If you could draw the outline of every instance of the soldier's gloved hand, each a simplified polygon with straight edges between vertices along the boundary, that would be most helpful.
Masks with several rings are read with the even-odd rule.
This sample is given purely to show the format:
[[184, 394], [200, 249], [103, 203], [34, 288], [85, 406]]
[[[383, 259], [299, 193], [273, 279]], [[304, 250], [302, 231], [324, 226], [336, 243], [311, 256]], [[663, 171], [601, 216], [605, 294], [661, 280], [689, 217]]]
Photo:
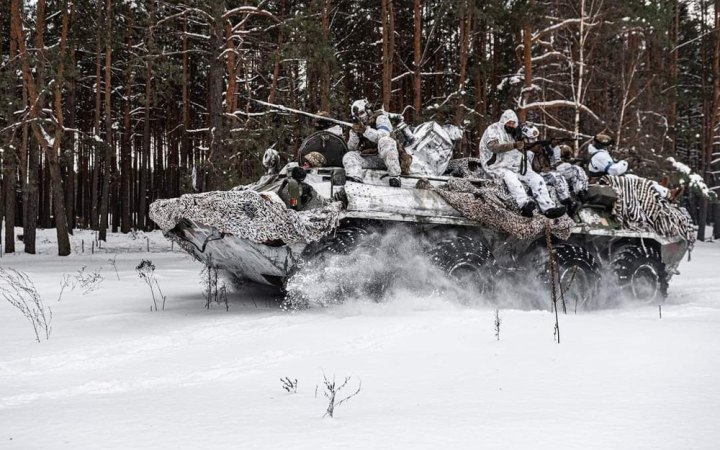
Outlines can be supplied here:
[[366, 128], [365, 124], [364, 124], [360, 122], [357, 122], [353, 124], [352, 129], [358, 136], [362, 136], [364, 133]]
[[525, 147], [525, 142], [523, 141], [516, 141], [514, 144], [514, 148], [522, 151]]

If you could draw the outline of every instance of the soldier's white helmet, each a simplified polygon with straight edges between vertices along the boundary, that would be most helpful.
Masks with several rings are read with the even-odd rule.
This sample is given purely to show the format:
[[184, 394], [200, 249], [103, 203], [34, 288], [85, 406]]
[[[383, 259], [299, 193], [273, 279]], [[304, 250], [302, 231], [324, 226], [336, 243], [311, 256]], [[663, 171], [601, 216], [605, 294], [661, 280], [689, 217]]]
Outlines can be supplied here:
[[351, 115], [356, 118], [361, 119], [365, 119], [371, 111], [369, 102], [365, 99], [357, 100], [352, 103], [351, 110]]
[[540, 134], [539, 130], [535, 127], [533, 123], [526, 122], [528, 123], [523, 124], [522, 131], [523, 137], [527, 139], [529, 142], [533, 142], [537, 140]]
[[280, 160], [280, 156], [278, 151], [272, 148], [268, 148], [265, 152], [263, 156], [263, 165], [266, 169], [271, 170], [279, 170]]

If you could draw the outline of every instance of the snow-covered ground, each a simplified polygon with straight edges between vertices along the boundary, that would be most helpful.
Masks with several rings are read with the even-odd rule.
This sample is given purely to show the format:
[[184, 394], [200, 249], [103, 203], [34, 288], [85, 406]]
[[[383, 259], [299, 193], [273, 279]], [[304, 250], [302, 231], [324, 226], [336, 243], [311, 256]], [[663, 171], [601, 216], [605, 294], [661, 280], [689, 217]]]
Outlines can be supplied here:
[[[79, 231], [72, 240], [77, 253], [65, 258], [53, 256], [53, 232], [39, 232], [40, 255], [3, 255], [0, 266], [26, 271], [53, 312], [51, 339], [36, 343], [31, 326], [18, 310], [0, 298], [0, 448], [124, 448], [314, 448], [488, 448], [717, 449], [720, 441], [720, 243], [700, 243], [671, 285], [661, 320], [656, 305], [560, 316], [562, 344], [553, 339], [554, 317], [547, 311], [501, 310], [501, 340], [495, 340], [494, 310], [460, 305], [452, 301], [401, 294], [382, 304], [358, 301], [330, 308], [291, 313], [280, 311], [270, 294], [246, 289], [230, 295], [230, 312], [217, 305], [206, 311], [199, 281], [200, 264], [174, 249], [158, 233], [129, 237], [111, 234], [107, 245], [90, 255], [93, 234]], [[334, 419], [324, 418], [323, 373], [340, 381], [351, 375], [348, 392], [362, 382], [360, 393], [337, 409]], [[151, 259], [167, 301], [165, 311], [150, 312], [151, 294], [134, 269], [142, 259]], [[67, 288], [58, 302], [63, 273], [73, 275], [84, 265], [86, 274], [99, 270], [105, 281], [91, 294]], [[279, 380], [286, 376], [299, 381], [297, 393], [285, 393]], [[117, 274], [108, 260], [116, 256]]]

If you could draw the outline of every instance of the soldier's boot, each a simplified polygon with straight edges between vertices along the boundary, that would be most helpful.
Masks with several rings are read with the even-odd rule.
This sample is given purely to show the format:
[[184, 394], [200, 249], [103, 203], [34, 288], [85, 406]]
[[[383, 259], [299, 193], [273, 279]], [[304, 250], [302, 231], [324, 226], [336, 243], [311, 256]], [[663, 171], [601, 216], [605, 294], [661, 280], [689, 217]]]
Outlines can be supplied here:
[[533, 212], [536, 208], [537, 207], [536, 203], [532, 200], [528, 200], [523, 206], [520, 211], [522, 216], [527, 217], [531, 217], [533, 216]]
[[588, 190], [584, 189], [576, 193], [577, 198], [582, 202], [584, 202], [587, 196], [587, 191]]
[[577, 211], [579, 205], [570, 198], [568, 198], [561, 201], [561, 203], [565, 206], [568, 216], [573, 217]]
[[559, 218], [560, 217], [566, 213], [566, 209], [565, 206], [559, 206], [557, 207], [550, 208], [547, 210], [542, 212], [542, 214], [551, 219]]

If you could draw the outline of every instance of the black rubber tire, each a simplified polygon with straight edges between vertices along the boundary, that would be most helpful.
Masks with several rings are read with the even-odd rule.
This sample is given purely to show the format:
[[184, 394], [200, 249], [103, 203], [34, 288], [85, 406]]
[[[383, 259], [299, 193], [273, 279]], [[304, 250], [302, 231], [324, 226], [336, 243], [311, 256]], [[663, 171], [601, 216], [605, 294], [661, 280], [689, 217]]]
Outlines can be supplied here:
[[392, 284], [393, 275], [387, 272], [375, 271], [374, 262], [377, 257], [382, 257], [381, 242], [381, 232], [373, 227], [347, 226], [338, 229], [334, 236], [326, 240], [315, 252], [315, 258], [325, 259], [334, 255], [352, 256], [354, 265], [358, 273], [366, 276], [349, 277], [338, 285], [336, 293], [337, 298], [344, 299], [355, 296], [369, 298], [377, 302], [383, 300]]
[[[601, 276], [601, 266], [597, 257], [583, 247], [571, 244], [555, 244], [552, 250], [556, 263], [556, 297], [558, 309], [564, 312], [571, 311], [588, 310], [596, 308], [595, 301], [598, 296], [599, 287]], [[551, 290], [550, 268], [546, 249], [540, 249], [543, 255], [538, 276], [547, 289]]]
[[351, 253], [357, 248], [361, 246], [370, 247], [374, 247], [376, 239], [372, 239], [373, 230], [354, 226], [341, 228], [336, 231], [334, 238], [329, 240], [325, 249], [329, 253], [341, 255], [346, 255]]
[[[450, 278], [457, 281], [462, 288], [470, 288], [480, 294], [491, 293], [493, 282], [497, 272], [495, 259], [490, 251], [483, 241], [469, 236], [462, 235], [451, 239], [440, 241], [431, 252], [431, 260], [438, 267]], [[473, 284], [467, 286], [468, 282]]]
[[669, 277], [658, 250], [650, 246], [628, 245], [618, 250], [612, 258], [612, 268], [620, 286], [631, 298], [638, 302], [648, 304], [662, 302], [667, 296]]

